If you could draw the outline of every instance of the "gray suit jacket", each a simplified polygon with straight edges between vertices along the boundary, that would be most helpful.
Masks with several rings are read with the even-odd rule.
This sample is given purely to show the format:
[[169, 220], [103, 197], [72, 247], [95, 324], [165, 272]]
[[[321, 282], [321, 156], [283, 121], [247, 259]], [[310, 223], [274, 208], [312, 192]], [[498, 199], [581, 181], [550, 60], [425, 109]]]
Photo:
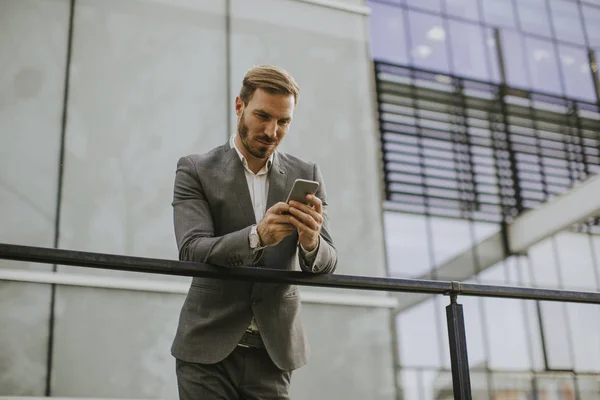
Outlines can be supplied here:
[[[275, 246], [266, 248], [257, 260], [249, 246], [250, 227], [256, 222], [243, 166], [235, 150], [228, 143], [205, 154], [183, 157], [179, 160], [175, 179], [173, 203], [175, 232], [180, 260], [201, 262], [223, 267], [252, 266], [293, 271], [297, 257], [301, 270], [310, 273], [332, 273], [336, 267], [337, 255], [329, 230], [325, 211], [317, 259], [311, 269], [298, 254], [298, 236], [295, 232]], [[201, 278], [194, 278], [181, 311], [177, 332], [171, 350], [173, 356], [185, 361], [209, 364], [219, 362], [233, 351], [254, 316], [269, 355], [280, 369], [289, 371], [300, 367], [306, 363], [309, 351], [300, 317], [300, 300], [297, 286], [283, 284], [269, 284]], [[326, 190], [318, 165], [276, 151], [270, 173], [267, 209], [279, 201], [284, 201], [295, 179], [300, 178], [319, 181], [320, 186], [316, 195], [321, 199], [326, 210]]]

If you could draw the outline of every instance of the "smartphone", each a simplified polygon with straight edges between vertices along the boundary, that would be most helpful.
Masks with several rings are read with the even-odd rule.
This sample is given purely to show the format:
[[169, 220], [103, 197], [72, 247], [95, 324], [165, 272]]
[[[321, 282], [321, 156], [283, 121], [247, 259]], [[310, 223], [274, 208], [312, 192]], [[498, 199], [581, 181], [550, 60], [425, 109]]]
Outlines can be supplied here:
[[319, 187], [319, 183], [315, 181], [306, 180], [302, 179], [296, 179], [291, 190], [290, 191], [287, 198], [286, 203], [289, 203], [292, 199], [301, 203], [308, 204], [306, 197], [309, 194], [315, 194]]

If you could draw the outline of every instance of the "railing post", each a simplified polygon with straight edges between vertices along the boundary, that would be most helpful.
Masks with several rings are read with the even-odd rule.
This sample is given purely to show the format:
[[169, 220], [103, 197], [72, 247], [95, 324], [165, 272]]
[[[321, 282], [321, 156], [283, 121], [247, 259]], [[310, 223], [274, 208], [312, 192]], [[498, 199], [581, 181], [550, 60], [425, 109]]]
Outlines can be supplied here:
[[468, 360], [464, 319], [463, 310], [462, 305], [456, 302], [457, 294], [451, 293], [451, 303], [446, 307], [449, 342], [451, 363], [453, 386], [454, 399], [465, 400], [471, 400], [471, 393], [470, 376]]

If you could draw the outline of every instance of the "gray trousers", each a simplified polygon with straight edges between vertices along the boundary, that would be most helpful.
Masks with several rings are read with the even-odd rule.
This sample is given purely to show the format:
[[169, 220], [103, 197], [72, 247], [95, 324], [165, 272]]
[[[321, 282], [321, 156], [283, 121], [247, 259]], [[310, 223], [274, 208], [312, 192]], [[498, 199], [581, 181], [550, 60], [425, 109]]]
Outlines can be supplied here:
[[199, 364], [176, 360], [176, 371], [180, 400], [209, 400], [284, 399], [289, 400], [289, 386], [292, 372], [279, 370], [273, 363], [265, 349], [238, 347], [224, 360], [215, 364]]

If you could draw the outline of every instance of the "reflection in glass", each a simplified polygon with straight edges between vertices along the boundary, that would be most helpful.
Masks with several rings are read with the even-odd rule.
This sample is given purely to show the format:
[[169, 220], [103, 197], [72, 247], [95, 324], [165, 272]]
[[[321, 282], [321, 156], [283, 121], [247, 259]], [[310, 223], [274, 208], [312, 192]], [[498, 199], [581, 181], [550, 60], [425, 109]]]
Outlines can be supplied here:
[[551, 37], [551, 32], [547, 9], [545, 0], [520, 0], [516, 1], [520, 24], [522, 31], [542, 36]]
[[600, 371], [600, 309], [597, 305], [579, 304], [567, 304], [567, 312], [569, 324], [573, 335], [574, 359], [574, 369], [580, 371]]
[[584, 18], [585, 26], [590, 47], [600, 46], [600, 5], [596, 7], [586, 5], [582, 5], [582, 9]]
[[442, 10], [441, 5], [441, 0], [406, 0], [407, 5], [412, 8], [417, 8], [438, 13], [441, 13]]
[[523, 55], [525, 54], [523, 44], [522, 37], [517, 33], [511, 30], [501, 30], [501, 41], [507, 82], [509, 86], [528, 89], [530, 87], [526, 65]]
[[594, 291], [597, 290], [595, 267], [596, 262], [593, 257], [594, 253], [589, 238], [588, 234], [578, 233], [565, 231], [556, 235], [556, 245], [558, 256], [558, 264], [561, 270], [562, 285], [565, 289], [576, 290]]
[[554, 256], [554, 247], [553, 238], [548, 238], [536, 244], [529, 249], [529, 263], [532, 275], [532, 285], [537, 287], [556, 288], [560, 287], [559, 279], [557, 273], [557, 261]]
[[446, 11], [448, 15], [458, 17], [458, 18], [469, 19], [475, 21], [479, 21], [479, 7], [478, 0], [446, 0]]
[[[472, 222], [465, 220], [461, 220], [455, 219], [430, 217], [432, 236], [431, 242], [432, 250], [435, 259], [436, 269], [456, 256], [464, 252], [472, 247], [474, 242], [471, 236], [469, 224]], [[457, 277], [453, 275], [443, 274], [435, 277], [437, 279], [446, 280], [444, 279], [452, 280]], [[475, 271], [474, 267], [470, 267], [467, 275], [472, 275]], [[472, 256], [470, 255], [469, 260], [472, 261]]]
[[408, 58], [406, 48], [406, 44], [403, 13], [403, 9], [396, 7], [370, 2], [370, 6], [372, 11], [370, 18], [370, 38], [372, 57], [375, 59], [404, 65], [408, 64]]
[[[481, 329], [484, 325], [484, 320], [482, 320], [482, 311], [480, 306], [484, 302], [479, 298], [466, 296], [459, 298], [459, 302], [463, 307], [465, 326], [465, 332], [467, 340], [469, 362], [470, 368], [485, 367], [488, 363], [484, 339], [485, 329]], [[494, 318], [486, 314], [485, 318], [489, 320]]]
[[483, 80], [489, 80], [489, 75], [487, 65], [484, 37], [481, 27], [477, 25], [450, 20], [449, 23], [450, 34], [453, 56], [452, 54], [453, 68], [456, 74], [472, 78]]
[[490, 80], [495, 83], [499, 83], [501, 81], [500, 70], [497, 47], [494, 30], [490, 28], [484, 28], [484, 44], [487, 55], [488, 62], [490, 74]]
[[397, 324], [397, 335], [399, 350], [399, 356], [401, 365], [413, 367], [441, 367], [440, 352], [440, 337], [443, 333], [438, 331], [438, 327], [436, 323], [436, 309], [437, 305], [434, 297], [406, 310], [400, 313], [396, 318]]
[[431, 262], [429, 258], [428, 247], [429, 240], [427, 232], [426, 221], [427, 217], [420, 215], [416, 215], [393, 212], [386, 212], [384, 215], [384, 223], [387, 257], [389, 272], [390, 276], [415, 278], [423, 275], [429, 272], [431, 268]]
[[449, 66], [446, 47], [447, 34], [442, 21], [441, 17], [435, 16], [413, 11], [409, 11], [409, 20], [411, 44], [410, 53], [414, 66], [447, 73], [449, 72]]
[[553, 0], [549, 2], [551, 11], [553, 25], [556, 36], [556, 39], [583, 45], [585, 44], [585, 40], [578, 7], [577, 3], [572, 1], [558, 0]]
[[[483, 302], [483, 306], [490, 349], [489, 360], [489, 366], [493, 369], [515, 370], [532, 368], [531, 351], [528, 339], [529, 329], [526, 323], [526, 310], [524, 302], [519, 300], [485, 298]], [[485, 284], [508, 285], [521, 285], [520, 279], [515, 274], [517, 268], [523, 267], [517, 257], [512, 257], [490, 268], [479, 274], [479, 281]], [[539, 343], [539, 338], [533, 338], [534, 343]]]
[[553, 43], [543, 40], [527, 37], [526, 36], [525, 41], [527, 52], [527, 57], [528, 65], [532, 82], [532, 88], [537, 91], [545, 92], [549, 93], [562, 95], [562, 91], [558, 67]]
[[569, 369], [573, 368], [573, 361], [571, 351], [572, 345], [570, 341], [568, 330], [572, 328], [569, 325], [569, 321], [566, 317], [566, 303], [540, 302], [543, 332], [544, 332], [545, 344], [549, 367], [557, 369]]
[[516, 28], [515, 17], [515, 12], [513, 6], [513, 2], [510, 0], [481, 0], [484, 18], [488, 25], [494, 25], [502, 27]]

